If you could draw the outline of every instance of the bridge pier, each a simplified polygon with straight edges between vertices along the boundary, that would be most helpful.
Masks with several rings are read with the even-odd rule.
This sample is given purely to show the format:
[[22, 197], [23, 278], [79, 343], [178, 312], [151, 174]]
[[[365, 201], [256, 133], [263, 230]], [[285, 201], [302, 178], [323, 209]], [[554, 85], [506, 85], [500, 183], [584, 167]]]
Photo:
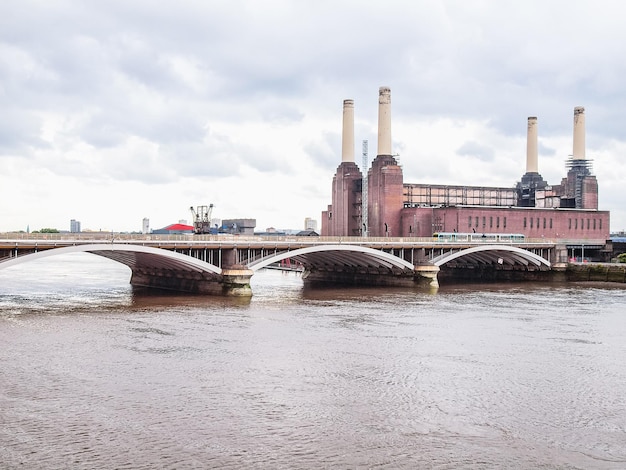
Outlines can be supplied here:
[[414, 277], [409, 273], [401, 273], [381, 272], [377, 270], [368, 271], [366, 270], [347, 270], [343, 271], [335, 270], [313, 270], [305, 269], [302, 275], [302, 279], [305, 285], [317, 287], [336, 286], [357, 286], [380, 287], [411, 287], [414, 283]]
[[153, 288], [195, 294], [220, 295], [238, 297], [252, 297], [252, 292], [249, 281], [254, 272], [243, 267], [232, 267], [222, 270], [222, 275], [211, 275], [207, 273], [191, 272], [183, 272], [167, 270], [133, 270], [130, 282], [132, 286]]
[[197, 273], [170, 271], [134, 269], [131, 275], [130, 284], [136, 287], [143, 287], [196, 294], [221, 294], [222, 288], [219, 282], [219, 276], [209, 276], [204, 273]]
[[438, 277], [439, 267], [432, 265], [419, 265], [414, 267], [413, 274], [409, 271], [396, 271], [382, 272], [377, 270], [368, 272], [366, 271], [356, 271], [346, 270], [342, 271], [326, 270], [305, 270], [302, 276], [304, 283], [312, 286], [343, 285], [351, 286], [394, 287], [412, 287], [416, 285], [426, 286], [432, 288], [439, 288]]
[[440, 270], [439, 266], [429, 265], [416, 265], [415, 268], [415, 278], [417, 283], [423, 284], [427, 284], [429, 287], [438, 288], [439, 284], [437, 276]]
[[222, 274], [222, 294], [227, 296], [246, 297], [252, 297], [252, 292], [250, 284], [250, 280], [254, 272], [242, 266], [234, 266], [227, 269], [223, 269]]
[[250, 280], [254, 272], [239, 262], [240, 254], [237, 248], [224, 250], [222, 254], [222, 267], [221, 282], [222, 290], [221, 294], [226, 296], [243, 297], [252, 297], [252, 291], [250, 285]]

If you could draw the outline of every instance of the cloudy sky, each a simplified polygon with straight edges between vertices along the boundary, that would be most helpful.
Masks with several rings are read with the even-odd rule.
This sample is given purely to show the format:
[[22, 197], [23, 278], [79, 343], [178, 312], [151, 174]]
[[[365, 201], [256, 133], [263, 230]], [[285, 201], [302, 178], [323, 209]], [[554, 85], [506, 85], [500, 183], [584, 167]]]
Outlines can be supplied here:
[[620, 0], [436, 1], [217, 0], [141, 1], [5, 0], [0, 21], [0, 232], [52, 227], [69, 231], [70, 218], [80, 220], [84, 229], [124, 231], [141, 230], [141, 220], [147, 216], [153, 229], [190, 217], [189, 207], [213, 203], [216, 218], [257, 218], [257, 228], [302, 229], [305, 216], [318, 219], [329, 203], [332, 177], [341, 159], [342, 100], [354, 98], [356, 153], [360, 164], [361, 140], [369, 140], [371, 162], [376, 151], [378, 88], [383, 85], [392, 88], [392, 150], [399, 155], [406, 183], [514, 186], [525, 171], [527, 117], [538, 116], [540, 174], [553, 185], [566, 175], [565, 162], [572, 153], [573, 107], [585, 106], [587, 153], [599, 182], [600, 208], [612, 211], [611, 230], [626, 229], [626, 63], [624, 59], [626, 3]]

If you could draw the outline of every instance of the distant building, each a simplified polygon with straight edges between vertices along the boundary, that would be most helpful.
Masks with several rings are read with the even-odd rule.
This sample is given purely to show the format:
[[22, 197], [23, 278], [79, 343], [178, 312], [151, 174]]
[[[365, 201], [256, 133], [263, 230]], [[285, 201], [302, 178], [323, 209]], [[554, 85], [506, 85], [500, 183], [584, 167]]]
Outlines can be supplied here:
[[286, 231], [281, 231], [277, 230], [274, 228], [269, 228], [267, 231], [263, 232], [255, 232], [254, 235], [259, 236], [274, 236], [278, 237], [287, 235]]
[[142, 222], [142, 234], [146, 234], [150, 233], [150, 225], [149, 218], [144, 218]]
[[304, 222], [304, 230], [317, 231], [317, 220], [307, 217]]
[[296, 236], [319, 236], [319, 234], [314, 230], [305, 230], [297, 233]]
[[622, 232], [621, 236], [611, 236], [612, 250], [612, 256], [616, 256], [623, 253], [626, 253], [626, 237]]
[[80, 221], [74, 220], [76, 219], [71, 219], [70, 224], [70, 232], [73, 233], [80, 233], [81, 231], [81, 225]]
[[222, 222], [222, 228], [220, 232], [232, 234], [249, 235], [254, 235], [254, 229], [256, 225], [256, 219], [224, 219]]
[[194, 234], [194, 227], [189, 225], [181, 224], [172, 224], [163, 228], [151, 231], [154, 234]]

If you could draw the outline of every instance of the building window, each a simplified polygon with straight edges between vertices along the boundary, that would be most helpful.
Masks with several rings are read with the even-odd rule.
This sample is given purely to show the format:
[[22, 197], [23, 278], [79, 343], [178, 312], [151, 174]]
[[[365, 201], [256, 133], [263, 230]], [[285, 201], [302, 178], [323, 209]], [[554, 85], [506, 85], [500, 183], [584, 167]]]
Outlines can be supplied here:
[[531, 216], [530, 221], [530, 227], [532, 230], [533, 226], [534, 220]]
[[590, 219], [587, 219], [587, 230], [591, 229], [590, 228]]
[[543, 218], [543, 228], [546, 229], [546, 218]]
[[553, 222], [551, 217], [549, 220], [549, 228], [552, 229], [553, 227]]
[[596, 220], [594, 217], [593, 222], [593, 230], [596, 230]]
[[526, 217], [524, 217], [523, 222], [523, 226], [525, 229], [527, 225], [527, 221]]
[[503, 217], [503, 228], [506, 228], [506, 217]]
[[599, 219], [599, 229], [602, 230], [602, 219]]
[[572, 220], [570, 217], [569, 222], [569, 228], [571, 231], [572, 225]]
[[496, 221], [496, 228], [499, 228], [500, 224], [500, 218], [501, 217], [497, 216]]
[[493, 228], [493, 218], [494, 217], [490, 216], [490, 228]]
[[483, 216], [482, 221], [483, 228], [487, 227], [486, 226], [486, 218], [487, 217]]
[[578, 230], [578, 220], [576, 217], [575, 222], [575, 230]]
[[537, 217], [536, 224], [537, 229], [541, 228], [540, 227], [540, 219], [538, 218]]
[[472, 216], [469, 216], [468, 219], [468, 227], [471, 228], [472, 224]]
[[475, 217], [475, 226], [478, 227], [479, 225], [479, 218], [477, 217]]

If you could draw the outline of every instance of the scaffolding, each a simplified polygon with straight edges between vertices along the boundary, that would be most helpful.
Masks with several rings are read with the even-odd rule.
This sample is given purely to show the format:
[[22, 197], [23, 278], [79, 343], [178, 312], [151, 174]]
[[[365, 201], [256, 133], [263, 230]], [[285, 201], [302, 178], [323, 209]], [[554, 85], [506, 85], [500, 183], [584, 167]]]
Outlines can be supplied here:
[[566, 166], [569, 170], [568, 174], [570, 173], [574, 175], [573, 182], [574, 186], [573, 190], [573, 194], [575, 202], [575, 208], [583, 208], [584, 206], [583, 181], [586, 177], [591, 176], [592, 164], [590, 159], [579, 159], [571, 158], [566, 161]]
[[363, 140], [362, 145], [362, 189], [361, 208], [362, 218], [361, 220], [362, 224], [361, 228], [362, 236], [366, 237], [368, 232], [368, 164], [368, 140]]

